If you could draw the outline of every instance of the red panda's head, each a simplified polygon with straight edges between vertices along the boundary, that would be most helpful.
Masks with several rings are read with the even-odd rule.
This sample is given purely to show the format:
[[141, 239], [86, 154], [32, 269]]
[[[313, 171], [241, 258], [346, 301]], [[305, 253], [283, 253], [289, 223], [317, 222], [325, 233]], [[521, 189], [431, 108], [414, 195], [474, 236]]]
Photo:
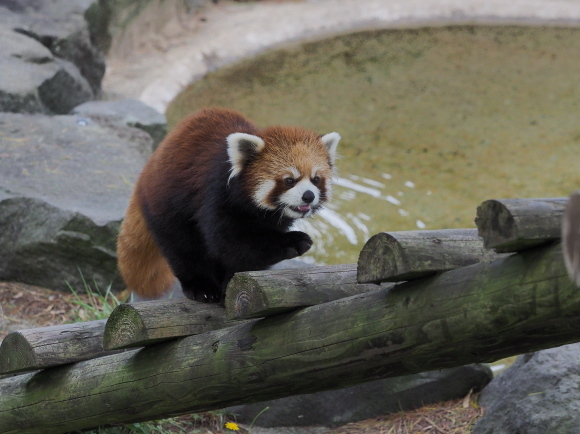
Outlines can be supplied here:
[[229, 160], [232, 166], [230, 178], [240, 176], [248, 194], [257, 207], [269, 210], [281, 210], [284, 215], [293, 219], [311, 216], [325, 202], [330, 198], [337, 146], [341, 136], [335, 132], [321, 136], [313, 132], [299, 128], [285, 127], [270, 127], [256, 135], [241, 133], [230, 134], [227, 138]]

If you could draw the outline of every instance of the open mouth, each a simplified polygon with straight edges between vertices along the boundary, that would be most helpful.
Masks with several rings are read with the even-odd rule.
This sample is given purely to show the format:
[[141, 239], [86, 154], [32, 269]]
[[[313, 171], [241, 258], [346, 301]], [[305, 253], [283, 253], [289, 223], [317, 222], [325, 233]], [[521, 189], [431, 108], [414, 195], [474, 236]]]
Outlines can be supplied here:
[[290, 207], [293, 211], [304, 214], [309, 213], [307, 212], [311, 211], [311, 206], [308, 204], [304, 204], [306, 205], [302, 205], [295, 207]]

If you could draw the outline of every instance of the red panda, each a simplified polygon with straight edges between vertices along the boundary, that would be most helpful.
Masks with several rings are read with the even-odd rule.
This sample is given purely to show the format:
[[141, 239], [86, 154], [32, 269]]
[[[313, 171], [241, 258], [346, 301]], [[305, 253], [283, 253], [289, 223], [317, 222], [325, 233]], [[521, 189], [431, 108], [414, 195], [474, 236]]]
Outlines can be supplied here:
[[251, 122], [235, 111], [219, 108], [209, 108], [200, 111], [184, 119], [166, 138], [150, 157], [137, 182], [121, 227], [117, 248], [119, 269], [128, 289], [146, 298], [156, 298], [167, 292], [177, 277], [186, 296], [199, 301], [223, 303], [227, 283], [235, 272], [263, 270], [283, 260], [297, 257], [310, 250], [312, 239], [303, 232], [289, 230], [294, 220], [312, 216], [330, 197], [337, 148], [340, 138], [338, 132], [322, 135], [301, 128], [276, 126], [260, 130]]

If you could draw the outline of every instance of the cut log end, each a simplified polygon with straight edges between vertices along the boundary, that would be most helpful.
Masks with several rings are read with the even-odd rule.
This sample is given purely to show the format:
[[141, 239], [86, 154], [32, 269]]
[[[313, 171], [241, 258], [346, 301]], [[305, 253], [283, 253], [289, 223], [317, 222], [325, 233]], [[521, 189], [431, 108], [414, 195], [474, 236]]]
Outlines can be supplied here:
[[507, 207], [501, 202], [497, 200], [487, 200], [477, 207], [477, 215], [475, 221], [478, 228], [478, 233], [484, 242], [484, 248], [489, 249], [499, 245], [508, 243], [517, 239], [517, 229], [515, 225], [513, 216]]
[[12, 332], [3, 340], [0, 346], [0, 373], [12, 373], [29, 370], [32, 367], [37, 365], [36, 355], [27, 339], [19, 332]]
[[233, 277], [228, 285], [228, 288], [236, 287], [236, 291], [230, 290], [226, 290], [225, 306], [227, 319], [232, 320], [240, 318], [253, 318], [260, 317], [261, 309], [268, 306], [267, 298], [264, 297], [260, 286], [249, 276], [243, 273], [238, 273]]
[[103, 337], [103, 349], [110, 350], [132, 347], [134, 342], [144, 341], [148, 339], [144, 334], [147, 330], [139, 312], [131, 304], [120, 304], [111, 314], [107, 322]]
[[405, 268], [405, 255], [396, 239], [387, 233], [383, 232], [375, 235], [370, 238], [364, 246], [360, 253], [357, 265], [357, 281], [360, 283], [379, 283], [385, 280], [383, 277], [385, 269], [391, 270], [392, 274], [397, 274]]

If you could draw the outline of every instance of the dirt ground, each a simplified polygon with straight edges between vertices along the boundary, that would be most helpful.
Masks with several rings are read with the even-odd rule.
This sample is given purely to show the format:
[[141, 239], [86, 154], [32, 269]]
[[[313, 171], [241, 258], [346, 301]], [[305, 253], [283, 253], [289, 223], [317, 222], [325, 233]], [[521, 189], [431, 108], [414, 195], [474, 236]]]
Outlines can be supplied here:
[[21, 329], [63, 324], [71, 321], [76, 305], [71, 302], [76, 298], [73, 294], [63, 293], [20, 283], [0, 282], [0, 339], [4, 338], [10, 332]]

